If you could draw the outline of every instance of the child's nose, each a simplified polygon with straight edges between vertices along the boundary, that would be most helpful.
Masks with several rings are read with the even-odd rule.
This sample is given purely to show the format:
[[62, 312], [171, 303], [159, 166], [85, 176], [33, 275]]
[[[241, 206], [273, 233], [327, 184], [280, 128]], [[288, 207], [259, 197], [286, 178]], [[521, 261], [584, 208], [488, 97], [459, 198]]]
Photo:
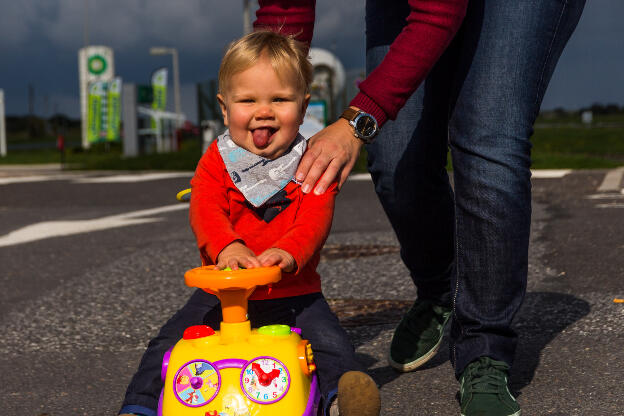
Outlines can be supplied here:
[[274, 114], [273, 110], [269, 104], [263, 104], [258, 107], [258, 108], [256, 112], [256, 118], [264, 119], [267, 118], [271, 118], [275, 115]]

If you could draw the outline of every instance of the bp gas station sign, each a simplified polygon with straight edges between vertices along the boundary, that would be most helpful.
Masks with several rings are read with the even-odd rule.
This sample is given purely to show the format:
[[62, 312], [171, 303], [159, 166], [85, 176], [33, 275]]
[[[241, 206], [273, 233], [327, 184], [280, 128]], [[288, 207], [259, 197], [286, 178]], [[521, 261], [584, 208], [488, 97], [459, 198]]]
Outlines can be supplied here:
[[88, 58], [87, 63], [87, 68], [90, 75], [98, 76], [106, 72], [107, 66], [108, 66], [107, 59], [101, 55], [95, 54]]

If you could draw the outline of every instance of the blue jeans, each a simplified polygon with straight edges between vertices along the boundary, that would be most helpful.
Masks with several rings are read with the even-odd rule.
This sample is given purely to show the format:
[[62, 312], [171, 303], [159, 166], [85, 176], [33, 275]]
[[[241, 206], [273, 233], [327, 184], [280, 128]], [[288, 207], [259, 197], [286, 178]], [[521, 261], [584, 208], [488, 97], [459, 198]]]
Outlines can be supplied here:
[[[284, 324], [302, 329], [302, 337], [312, 345], [323, 406], [327, 407], [336, 394], [338, 379], [347, 371], [365, 371], [363, 365], [358, 362], [355, 356], [354, 347], [321, 293], [269, 300], [250, 300], [248, 307], [248, 315], [253, 328], [270, 324]], [[219, 328], [222, 317], [220, 305], [218, 298], [201, 290], [197, 290], [188, 301], [161, 329], [157, 337], [151, 340], [138, 368], [128, 387], [120, 413], [138, 413], [147, 416], [155, 416], [162, 384], [161, 377], [161, 367], [163, 356], [182, 336], [185, 329], [192, 325], [205, 324], [215, 329]]]
[[[451, 358], [458, 378], [468, 363], [483, 355], [512, 364], [517, 341], [511, 323], [522, 302], [526, 289], [529, 233], [531, 220], [530, 139], [543, 96], [560, 54], [579, 20], [585, 0], [470, 0], [463, 25], [449, 47], [394, 121], [384, 125], [374, 143], [368, 146], [369, 166], [378, 195], [401, 244], [401, 255], [418, 290], [418, 297], [454, 307], [451, 329]], [[393, 40], [403, 28], [409, 8], [403, 3], [368, 0], [366, 14], [367, 46], [367, 72], [371, 71], [381, 62]], [[445, 170], [449, 146], [453, 163], [454, 193]]]

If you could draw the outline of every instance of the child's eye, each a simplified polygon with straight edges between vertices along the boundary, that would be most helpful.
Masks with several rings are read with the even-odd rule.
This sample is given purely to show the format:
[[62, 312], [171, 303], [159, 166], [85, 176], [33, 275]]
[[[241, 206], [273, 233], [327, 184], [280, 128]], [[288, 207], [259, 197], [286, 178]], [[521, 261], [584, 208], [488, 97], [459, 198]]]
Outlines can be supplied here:
[[238, 102], [241, 103], [253, 103], [254, 101], [254, 100], [250, 98], [245, 98], [247, 99], [239, 99]]
[[277, 102], [285, 102], [290, 101], [287, 98], [283, 97], [278, 97], [274, 98], [274, 101]]

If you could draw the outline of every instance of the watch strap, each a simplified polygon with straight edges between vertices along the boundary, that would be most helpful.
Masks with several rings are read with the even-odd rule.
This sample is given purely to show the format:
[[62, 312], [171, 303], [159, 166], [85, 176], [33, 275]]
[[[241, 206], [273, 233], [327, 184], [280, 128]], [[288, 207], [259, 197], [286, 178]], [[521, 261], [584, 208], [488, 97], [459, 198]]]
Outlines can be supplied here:
[[344, 118], [349, 121], [354, 121], [356, 117], [360, 111], [349, 107], [347, 107], [343, 112], [340, 117]]

